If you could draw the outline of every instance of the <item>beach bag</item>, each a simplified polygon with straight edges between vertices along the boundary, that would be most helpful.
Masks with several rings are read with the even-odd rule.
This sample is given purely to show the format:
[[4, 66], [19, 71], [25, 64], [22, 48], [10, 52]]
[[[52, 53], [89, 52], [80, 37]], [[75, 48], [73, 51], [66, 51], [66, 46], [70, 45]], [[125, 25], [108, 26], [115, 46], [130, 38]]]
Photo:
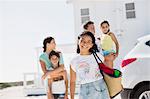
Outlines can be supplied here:
[[55, 94], [64, 94], [66, 90], [65, 81], [63, 80], [60, 80], [52, 82], [52, 93]]
[[104, 78], [104, 80], [108, 88], [109, 94], [111, 98], [113, 98], [119, 94], [123, 89], [123, 87], [121, 83], [121, 77], [115, 78], [108, 75], [104, 73], [103, 72]]
[[[116, 69], [112, 69], [104, 65], [104, 64], [101, 60], [96, 53], [93, 53], [94, 56], [96, 61], [97, 62], [99, 66], [100, 72], [102, 75], [107, 86], [109, 93], [110, 97], [113, 98], [119, 94], [123, 89], [123, 87], [121, 83], [121, 78], [122, 74], [121, 71], [120, 71]], [[99, 59], [101, 63], [98, 62]]]

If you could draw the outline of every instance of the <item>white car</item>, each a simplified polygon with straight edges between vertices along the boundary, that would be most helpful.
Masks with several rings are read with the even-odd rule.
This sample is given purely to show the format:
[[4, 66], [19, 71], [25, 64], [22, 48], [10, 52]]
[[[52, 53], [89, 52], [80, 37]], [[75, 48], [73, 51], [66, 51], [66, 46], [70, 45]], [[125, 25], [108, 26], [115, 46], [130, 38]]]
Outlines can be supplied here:
[[122, 62], [122, 68], [123, 72], [122, 81], [124, 89], [124, 90], [121, 94], [122, 99], [150, 99], [150, 35], [149, 35], [142, 37], [138, 39], [138, 41], [132, 50], [127, 54]]

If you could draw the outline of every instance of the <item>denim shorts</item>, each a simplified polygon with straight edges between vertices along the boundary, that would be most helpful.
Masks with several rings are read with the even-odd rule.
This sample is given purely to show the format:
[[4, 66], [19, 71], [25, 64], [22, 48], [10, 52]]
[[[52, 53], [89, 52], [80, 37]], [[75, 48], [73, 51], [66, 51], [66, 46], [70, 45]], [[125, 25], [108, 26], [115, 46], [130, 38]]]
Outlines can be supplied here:
[[80, 89], [79, 99], [110, 99], [110, 98], [107, 87], [103, 79], [93, 82], [85, 84], [81, 84]]
[[113, 50], [110, 51], [102, 50], [103, 56], [106, 56], [110, 54], [111, 53], [117, 53]]

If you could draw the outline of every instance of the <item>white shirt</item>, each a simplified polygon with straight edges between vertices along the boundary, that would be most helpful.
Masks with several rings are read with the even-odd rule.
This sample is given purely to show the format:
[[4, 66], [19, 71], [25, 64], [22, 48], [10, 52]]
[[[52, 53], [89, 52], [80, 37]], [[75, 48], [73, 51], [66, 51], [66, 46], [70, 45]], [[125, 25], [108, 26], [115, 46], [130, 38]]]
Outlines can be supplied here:
[[[93, 54], [89, 55], [78, 55], [74, 58], [72, 59], [71, 63], [71, 67], [74, 72], [76, 72], [77, 82], [78, 80], [80, 84], [83, 84], [93, 82], [99, 80], [103, 78], [99, 70], [98, 64], [97, 63], [93, 55]], [[103, 56], [99, 53], [96, 54], [100, 57], [100, 58], [103, 62], [104, 59]]]
[[102, 52], [101, 43], [99, 39], [97, 38], [95, 38], [95, 42], [100, 53], [103, 54]]
[[97, 46], [99, 51], [101, 50], [100, 41], [98, 38], [95, 38], [95, 42]]

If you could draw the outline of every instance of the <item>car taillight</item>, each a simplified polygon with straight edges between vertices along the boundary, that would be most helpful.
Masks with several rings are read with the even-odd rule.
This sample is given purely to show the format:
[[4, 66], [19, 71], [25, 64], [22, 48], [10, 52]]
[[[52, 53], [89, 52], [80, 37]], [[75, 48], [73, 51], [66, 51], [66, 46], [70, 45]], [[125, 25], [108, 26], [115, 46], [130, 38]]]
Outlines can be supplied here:
[[137, 59], [135, 58], [132, 58], [124, 60], [122, 62], [122, 67], [124, 67], [133, 62]]

